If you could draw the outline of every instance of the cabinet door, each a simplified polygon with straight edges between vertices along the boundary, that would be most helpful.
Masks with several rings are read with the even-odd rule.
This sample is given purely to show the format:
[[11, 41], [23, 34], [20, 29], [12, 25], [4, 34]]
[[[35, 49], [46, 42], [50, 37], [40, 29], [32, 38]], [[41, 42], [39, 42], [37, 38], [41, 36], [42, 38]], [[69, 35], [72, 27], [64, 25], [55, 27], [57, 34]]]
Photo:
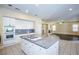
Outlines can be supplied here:
[[15, 19], [14, 18], [4, 17], [3, 18], [3, 26], [9, 26], [7, 25], [15, 26]]
[[33, 29], [34, 27], [34, 23], [30, 21], [24, 20], [18, 20], [17, 18], [15, 25], [16, 23], [16, 29]]
[[[45, 54], [45, 49], [44, 49], [37, 45], [30, 42], [26, 40], [22, 40], [21, 44], [22, 42], [22, 49], [26, 54], [33, 55], [40, 55]], [[39, 51], [40, 51], [40, 52], [39, 53]]]
[[15, 26], [15, 19], [13, 18], [9, 18], [9, 24], [13, 26]]
[[5, 26], [9, 25], [9, 18], [7, 17], [3, 17], [3, 26]]

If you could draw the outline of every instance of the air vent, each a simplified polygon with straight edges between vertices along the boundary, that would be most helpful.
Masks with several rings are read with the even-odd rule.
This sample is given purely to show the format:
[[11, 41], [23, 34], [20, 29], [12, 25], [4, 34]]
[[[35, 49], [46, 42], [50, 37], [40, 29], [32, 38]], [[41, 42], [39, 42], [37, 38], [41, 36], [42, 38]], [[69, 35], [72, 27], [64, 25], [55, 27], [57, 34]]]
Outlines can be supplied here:
[[19, 8], [15, 8], [17, 10], [21, 10]]
[[10, 4], [7, 5], [16, 9], [16, 10], [20, 10], [21, 9], [14, 7], [16, 6], [13, 6]]
[[36, 13], [35, 16], [38, 16]]
[[10, 4], [8, 4], [8, 6], [13, 6]]

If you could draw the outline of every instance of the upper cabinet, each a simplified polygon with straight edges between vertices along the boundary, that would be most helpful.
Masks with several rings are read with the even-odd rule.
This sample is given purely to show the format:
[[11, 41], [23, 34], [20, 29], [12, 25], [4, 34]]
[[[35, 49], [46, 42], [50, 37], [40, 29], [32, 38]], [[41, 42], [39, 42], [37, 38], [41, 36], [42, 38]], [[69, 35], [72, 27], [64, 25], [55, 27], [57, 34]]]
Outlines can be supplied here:
[[16, 25], [16, 29], [34, 29], [34, 22], [33, 21], [23, 20], [16, 20], [15, 25]]
[[33, 21], [25, 20], [18, 19], [14, 18], [7, 17], [3, 17], [3, 27], [6, 26], [10, 26], [8, 25], [13, 26], [15, 26], [16, 29], [34, 29], [34, 22]]
[[5, 17], [3, 17], [3, 26], [9, 26], [7, 25], [15, 26], [15, 18]]

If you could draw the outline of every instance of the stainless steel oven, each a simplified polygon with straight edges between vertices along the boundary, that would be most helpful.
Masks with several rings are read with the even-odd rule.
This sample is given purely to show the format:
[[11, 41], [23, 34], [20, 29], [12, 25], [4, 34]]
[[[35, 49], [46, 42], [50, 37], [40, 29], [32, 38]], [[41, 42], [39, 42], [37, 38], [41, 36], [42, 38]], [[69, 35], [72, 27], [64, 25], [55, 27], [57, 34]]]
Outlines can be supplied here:
[[12, 34], [8, 35], [6, 35], [6, 39], [11, 38], [13, 38], [15, 36]]
[[13, 40], [15, 35], [15, 33], [14, 26], [8, 25], [9, 26], [4, 26], [4, 41]]

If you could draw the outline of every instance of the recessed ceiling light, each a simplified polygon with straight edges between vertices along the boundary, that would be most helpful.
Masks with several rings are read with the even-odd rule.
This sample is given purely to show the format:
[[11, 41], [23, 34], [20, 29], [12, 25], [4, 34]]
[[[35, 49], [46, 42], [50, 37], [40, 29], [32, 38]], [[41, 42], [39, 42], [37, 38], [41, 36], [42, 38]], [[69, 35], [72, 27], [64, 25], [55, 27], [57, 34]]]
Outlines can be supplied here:
[[40, 6], [38, 5], [40, 4], [35, 4], [36, 7]]
[[69, 11], [72, 11], [72, 8], [69, 8]]
[[29, 11], [27, 8], [25, 12], [28, 13]]

